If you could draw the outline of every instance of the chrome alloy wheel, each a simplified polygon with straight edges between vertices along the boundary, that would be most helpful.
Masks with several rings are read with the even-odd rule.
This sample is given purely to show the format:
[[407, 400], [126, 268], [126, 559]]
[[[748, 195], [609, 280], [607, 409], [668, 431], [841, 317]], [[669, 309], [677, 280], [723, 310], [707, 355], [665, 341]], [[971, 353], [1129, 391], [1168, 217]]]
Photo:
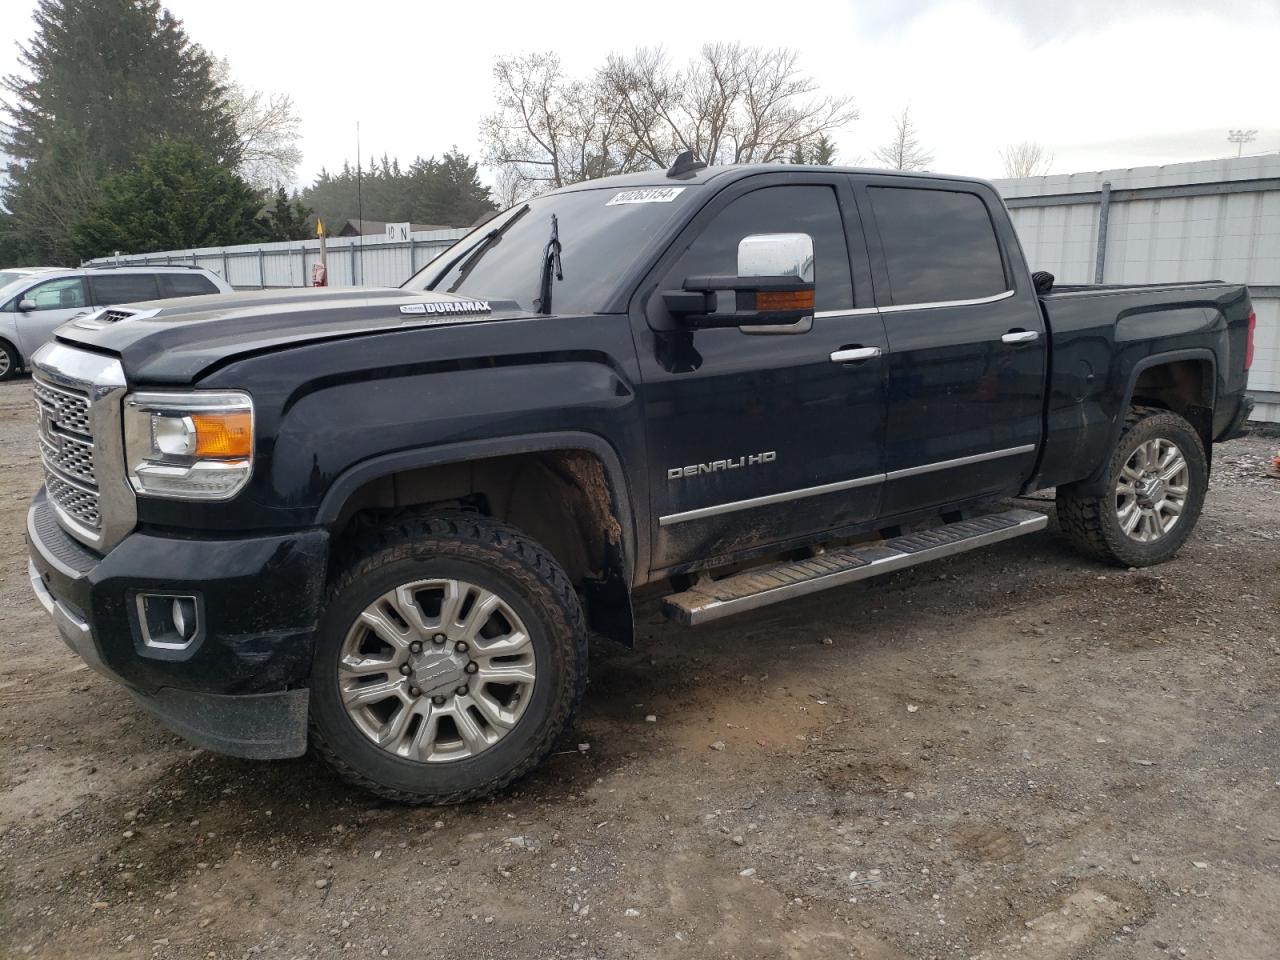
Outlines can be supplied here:
[[8, 350], [0, 349], [0, 378], [7, 376], [11, 370], [11, 359]]
[[406, 759], [424, 762], [445, 762], [473, 757], [491, 747], [515, 727], [528, 705], [536, 676], [534, 647], [525, 625], [507, 602], [489, 590], [462, 580], [441, 579], [409, 582], [381, 596], [361, 613], [344, 640], [337, 667], [340, 696], [349, 716], [361, 732], [382, 749]]
[[1121, 469], [1116, 488], [1116, 511], [1121, 530], [1133, 540], [1148, 543], [1160, 540], [1176, 525], [1186, 506], [1189, 492], [1190, 473], [1187, 461], [1180, 449], [1171, 441], [1158, 437], [1140, 444], [1132, 453]]

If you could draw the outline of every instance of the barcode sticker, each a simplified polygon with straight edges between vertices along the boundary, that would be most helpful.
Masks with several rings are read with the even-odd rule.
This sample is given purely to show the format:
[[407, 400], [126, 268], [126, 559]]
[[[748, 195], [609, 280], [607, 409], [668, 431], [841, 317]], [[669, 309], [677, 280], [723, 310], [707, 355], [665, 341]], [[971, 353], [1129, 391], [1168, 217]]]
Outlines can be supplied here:
[[641, 188], [623, 191], [616, 194], [605, 205], [615, 205], [645, 203], [666, 203], [671, 202], [686, 188], [681, 186], [671, 187]]

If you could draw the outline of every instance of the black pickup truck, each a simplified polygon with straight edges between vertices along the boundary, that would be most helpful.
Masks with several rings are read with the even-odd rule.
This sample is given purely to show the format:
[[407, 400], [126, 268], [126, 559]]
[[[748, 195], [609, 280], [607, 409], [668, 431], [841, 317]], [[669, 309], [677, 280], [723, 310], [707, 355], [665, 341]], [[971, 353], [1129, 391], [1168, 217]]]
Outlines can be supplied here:
[[633, 595], [662, 592], [671, 618], [693, 625], [1043, 529], [1047, 516], [993, 501], [1056, 487], [1058, 527], [1091, 558], [1134, 567], [1169, 559], [1193, 531], [1206, 493], [1212, 444], [1240, 433], [1252, 405], [1244, 393], [1254, 320], [1246, 287], [1218, 282], [1051, 290], [1052, 277], [1029, 273], [1007, 212], [990, 184], [972, 179], [800, 166], [704, 167], [685, 158], [669, 171], [580, 183], [503, 212], [469, 234], [398, 289], [332, 289], [239, 293], [115, 307], [68, 323], [34, 360], [34, 388], [46, 481], [28, 513], [31, 585], [69, 645], [174, 730], [206, 748], [259, 758], [296, 756], [311, 746], [351, 780], [400, 801], [449, 802], [488, 794], [537, 766], [570, 723], [586, 682], [588, 630], [631, 643]]

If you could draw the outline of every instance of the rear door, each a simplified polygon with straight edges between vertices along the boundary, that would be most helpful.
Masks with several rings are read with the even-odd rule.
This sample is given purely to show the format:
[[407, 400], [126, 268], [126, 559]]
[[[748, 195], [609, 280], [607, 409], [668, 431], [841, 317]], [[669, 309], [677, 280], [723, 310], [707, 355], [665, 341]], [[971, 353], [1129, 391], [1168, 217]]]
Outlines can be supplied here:
[[885, 491], [882, 513], [887, 517], [982, 496], [1016, 492], [1033, 469], [1041, 437], [1046, 348], [1040, 307], [1024, 271], [1016, 271], [1009, 253], [1020, 251], [1006, 215], [991, 206], [999, 200], [976, 184], [887, 177], [858, 178], [871, 223], [873, 272], [889, 345]]
[[[869, 520], [878, 512], [884, 415], [883, 328], [874, 307], [858, 211], [847, 179], [837, 175], [788, 173], [753, 176], [723, 189], [697, 216], [656, 267], [639, 299], [644, 315], [632, 317], [642, 371], [652, 500], [654, 570], [720, 557]], [[687, 329], [667, 313], [660, 292], [681, 287], [686, 277], [736, 274], [738, 245], [747, 235], [803, 232], [813, 240], [816, 301], [815, 316], [785, 328]], [[876, 356], [842, 363], [840, 357], [852, 349]]]

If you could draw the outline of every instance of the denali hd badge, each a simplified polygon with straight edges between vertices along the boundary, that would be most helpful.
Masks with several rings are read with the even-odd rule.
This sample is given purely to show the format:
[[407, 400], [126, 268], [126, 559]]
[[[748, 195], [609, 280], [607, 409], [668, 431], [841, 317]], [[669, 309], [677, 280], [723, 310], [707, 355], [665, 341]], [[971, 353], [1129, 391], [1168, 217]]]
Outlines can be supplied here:
[[480, 313], [489, 313], [491, 309], [488, 301], [470, 300], [449, 300], [403, 305], [399, 308], [402, 314], [415, 314], [446, 315]]
[[667, 469], [667, 477], [669, 481], [740, 468], [774, 462], [777, 458], [776, 450], [732, 458], [671, 468]]

